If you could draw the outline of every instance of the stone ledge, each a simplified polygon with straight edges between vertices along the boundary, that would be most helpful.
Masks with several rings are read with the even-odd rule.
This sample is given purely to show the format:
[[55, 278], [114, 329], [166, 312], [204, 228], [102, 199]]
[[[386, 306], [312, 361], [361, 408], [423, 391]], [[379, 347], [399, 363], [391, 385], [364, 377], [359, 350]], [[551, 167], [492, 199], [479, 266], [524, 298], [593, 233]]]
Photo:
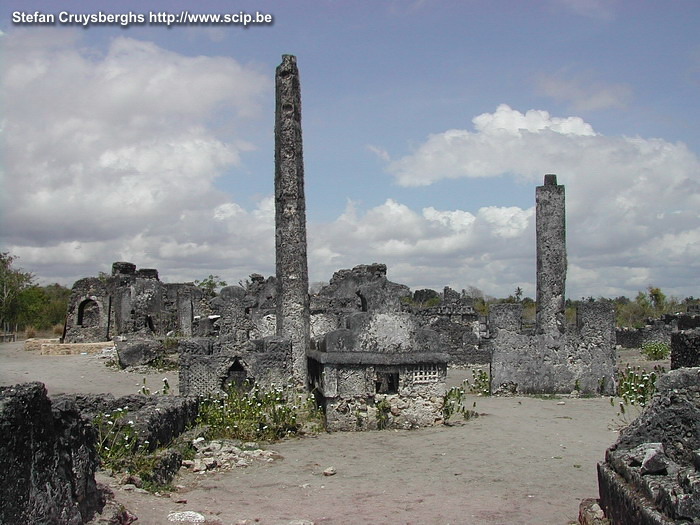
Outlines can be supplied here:
[[24, 351], [37, 351], [41, 350], [41, 345], [49, 343], [59, 343], [61, 339], [57, 338], [30, 338], [25, 340], [24, 345]]
[[86, 353], [89, 354], [102, 354], [106, 349], [110, 350], [114, 350], [115, 347], [113, 342], [109, 341], [108, 342], [88, 343], [69, 343], [65, 344], [57, 343], [44, 343], [40, 345], [40, 355], [74, 355]]

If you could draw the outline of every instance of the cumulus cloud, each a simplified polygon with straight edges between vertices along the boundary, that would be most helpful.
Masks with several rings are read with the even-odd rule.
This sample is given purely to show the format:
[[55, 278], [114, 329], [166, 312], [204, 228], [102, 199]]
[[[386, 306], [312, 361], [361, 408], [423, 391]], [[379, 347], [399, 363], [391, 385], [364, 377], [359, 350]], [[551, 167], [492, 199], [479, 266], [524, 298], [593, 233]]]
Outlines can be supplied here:
[[349, 202], [344, 212], [338, 219], [327, 225], [311, 225], [309, 238], [310, 244], [310, 265], [323, 279], [339, 268], [370, 262], [383, 262], [388, 265], [391, 279], [418, 287], [429, 287], [440, 289], [447, 284], [460, 289], [469, 285], [484, 289], [491, 293], [503, 290], [510, 294], [511, 283], [526, 284], [517, 276], [522, 275], [531, 278], [534, 274], [534, 208], [524, 210], [514, 207], [484, 207], [473, 213], [462, 210], [439, 210], [431, 206], [418, 211], [388, 198], [383, 204], [367, 210], [358, 210], [356, 203]]
[[[432, 135], [411, 154], [390, 163], [388, 169], [398, 183], [407, 186], [428, 185], [443, 179], [489, 177], [506, 175], [540, 185], [544, 173], [559, 173], [559, 182], [566, 185], [569, 252], [572, 260], [571, 290], [584, 294], [589, 282], [597, 283], [590, 290], [606, 293], [627, 292], [641, 280], [659, 283], [671, 281], [668, 274], [673, 272], [679, 295], [683, 293], [681, 283], [692, 284], [691, 274], [697, 271], [694, 255], [700, 245], [700, 183], [696, 180], [700, 169], [699, 157], [682, 143], [673, 143], [657, 138], [603, 136], [579, 117], [553, 117], [547, 111], [531, 110], [523, 113], [502, 104], [492, 113], [486, 113], [473, 118], [473, 130], [451, 130]], [[490, 253], [492, 240], [519, 236], [524, 219], [517, 209], [497, 208], [494, 220], [489, 223], [489, 209], [478, 211], [488, 228], [489, 235], [483, 249]]]
[[[118, 259], [132, 260], [142, 266], [157, 264], [167, 273], [195, 279], [188, 267], [253, 269], [263, 258], [268, 267], [274, 242], [257, 241], [270, 237], [269, 202], [260, 202], [257, 210], [246, 211], [213, 185], [216, 179], [241, 167], [244, 153], [254, 147], [241, 138], [259, 114], [261, 94], [271, 90], [271, 79], [226, 57], [189, 57], [163, 49], [154, 44], [125, 37], [115, 38], [103, 54], [82, 45], [80, 32], [50, 31], [17, 31], [3, 37], [6, 48], [2, 87], [7, 102], [2, 128], [4, 142], [3, 203], [3, 245], [21, 257], [23, 265], [51, 274], [52, 269], [71, 263], [93, 275], [96, 268]], [[240, 247], [250, 246], [254, 239], [264, 257]]]

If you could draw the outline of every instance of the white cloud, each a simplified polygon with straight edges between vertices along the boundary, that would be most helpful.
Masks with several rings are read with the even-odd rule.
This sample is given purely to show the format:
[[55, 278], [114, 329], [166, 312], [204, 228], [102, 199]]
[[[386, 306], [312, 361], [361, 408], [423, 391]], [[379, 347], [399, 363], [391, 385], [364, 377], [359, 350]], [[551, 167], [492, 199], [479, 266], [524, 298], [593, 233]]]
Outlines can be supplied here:
[[[155, 266], [172, 277], [193, 278], [202, 277], [184, 266], [230, 270], [242, 276], [260, 266], [270, 266], [274, 238], [267, 200], [261, 201], [257, 210], [246, 211], [213, 185], [225, 173], [236, 173], [244, 154], [253, 147], [242, 139], [248, 126], [256, 125], [263, 94], [271, 91], [271, 79], [227, 57], [182, 56], [153, 44], [126, 37], [115, 38], [103, 55], [83, 46], [78, 31], [40, 31], [17, 31], [3, 37], [6, 50], [2, 81], [6, 107], [2, 128], [5, 149], [3, 181], [3, 245], [21, 257], [22, 265], [45, 270], [50, 279], [52, 263], [58, 268], [69, 263], [88, 270], [82, 275], [92, 275], [114, 260], [132, 260], [140, 266]], [[258, 250], [240, 248], [255, 245]]]
[[[671, 143], [659, 138], [608, 137], [596, 132], [590, 124], [577, 117], [553, 118], [548, 112], [531, 110], [523, 113], [501, 104], [494, 113], [486, 113], [473, 118], [474, 130], [451, 130], [432, 135], [411, 154], [392, 162], [388, 169], [400, 184], [407, 186], [429, 185], [442, 179], [506, 176], [540, 184], [545, 173], [557, 173], [567, 192], [567, 226], [568, 246], [572, 268], [585, 268], [589, 273], [574, 271], [568, 280], [572, 292], [601, 293], [595, 290], [626, 290], [646, 279], [658, 284], [674, 281], [678, 295], [686, 288], [693, 288], [688, 294], [697, 294], [695, 280], [690, 276], [698, 270], [697, 253], [700, 242], [700, 183], [697, 178], [700, 168], [698, 156], [681, 143]], [[494, 262], [512, 256], [522, 245], [498, 252], [498, 238], [521, 240], [531, 220], [530, 211], [516, 208], [483, 208], [476, 214], [475, 225], [484, 229], [481, 248]], [[595, 284], [590, 280], [591, 271], [598, 272]], [[518, 280], [527, 279], [527, 275], [518, 275]]]

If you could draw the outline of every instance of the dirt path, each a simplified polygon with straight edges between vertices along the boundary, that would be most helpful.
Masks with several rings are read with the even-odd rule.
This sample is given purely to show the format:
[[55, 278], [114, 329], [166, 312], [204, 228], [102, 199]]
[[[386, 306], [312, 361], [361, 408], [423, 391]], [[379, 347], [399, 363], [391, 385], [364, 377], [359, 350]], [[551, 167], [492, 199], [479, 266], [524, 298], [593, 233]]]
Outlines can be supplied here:
[[[280, 453], [283, 459], [226, 472], [198, 475], [187, 473], [173, 482], [184, 487], [169, 497], [158, 497], [114, 487], [118, 500], [139, 517], [139, 524], [151, 525], [168, 524], [170, 512], [195, 511], [204, 515], [211, 524], [259, 523], [264, 524], [288, 524], [300, 519], [319, 524], [371, 523], [376, 524], [565, 524], [576, 520], [580, 499], [597, 496], [596, 463], [603, 459], [605, 449], [615, 441], [617, 433], [612, 429], [621, 423], [608, 399], [541, 399], [526, 397], [494, 398], [472, 397], [481, 416], [455, 427], [438, 427], [414, 431], [385, 431], [358, 433], [336, 433], [278, 443], [270, 447]], [[42, 356], [16, 349], [18, 345], [4, 344], [0, 346], [0, 385], [39, 379], [47, 384], [50, 393], [70, 391], [112, 392], [118, 395], [137, 391], [145, 374], [132, 374], [105, 367], [101, 359], [90, 356]], [[450, 370], [450, 384], [472, 375], [469, 370]], [[338, 472], [333, 476], [323, 476], [323, 470], [332, 465]], [[162, 373], [146, 379], [157, 387]]]

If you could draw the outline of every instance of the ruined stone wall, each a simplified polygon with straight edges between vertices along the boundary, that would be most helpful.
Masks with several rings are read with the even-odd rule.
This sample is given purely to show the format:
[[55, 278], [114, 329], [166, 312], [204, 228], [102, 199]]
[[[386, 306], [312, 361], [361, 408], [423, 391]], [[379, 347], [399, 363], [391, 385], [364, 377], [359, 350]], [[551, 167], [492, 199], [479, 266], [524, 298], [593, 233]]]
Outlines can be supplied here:
[[219, 395], [224, 393], [229, 384], [234, 383], [241, 384], [245, 379], [264, 387], [275, 385], [288, 384], [292, 376], [291, 363], [291, 341], [274, 336], [241, 343], [230, 337], [189, 339], [180, 341], [179, 346], [180, 357], [179, 384], [180, 394], [186, 396], [211, 395]]
[[[518, 331], [517, 313], [521, 312], [521, 304], [501, 304], [492, 306], [491, 329], [495, 331], [493, 356], [491, 366], [492, 390], [496, 391], [500, 388], [509, 391], [528, 394], [541, 393], [570, 393], [575, 390], [587, 394], [615, 394], [615, 379], [614, 314], [610, 303], [587, 303], [580, 306], [577, 312], [577, 328], [562, 337], [553, 337], [546, 334], [529, 334]], [[504, 326], [499, 326], [494, 322], [494, 318], [504, 321]]]
[[690, 330], [685, 330], [672, 334], [671, 339], [671, 368], [675, 369], [683, 367], [696, 367], [700, 366], [700, 329], [694, 329]]
[[107, 341], [122, 335], [139, 333], [162, 337], [169, 333], [186, 336], [192, 335], [194, 318], [202, 314], [203, 291], [192, 284], [165, 284], [159, 281], [156, 269], [137, 269], [132, 263], [114, 262], [111, 276], [81, 279], [74, 284], [69, 301], [64, 342], [75, 343]]
[[9, 387], [0, 387], [0, 465], [0, 523], [45, 525], [62, 524], [78, 525], [87, 521], [102, 504], [95, 483], [94, 475], [97, 464], [94, 429], [82, 418], [75, 405], [67, 402], [52, 402], [48, 399], [44, 385], [40, 383], [28, 383]]
[[108, 341], [110, 337], [110, 326], [109, 326], [111, 306], [109, 287], [107, 283], [97, 278], [84, 278], [76, 282], [73, 286], [67, 312], [65, 342], [93, 342]]
[[565, 284], [567, 264], [566, 260], [564, 187], [557, 184], [555, 175], [545, 175], [544, 185], [536, 188], [537, 252], [537, 307], [535, 335], [522, 332], [522, 304], [501, 304], [491, 306], [489, 323], [492, 349], [491, 378], [493, 391], [505, 390], [522, 393], [569, 393], [575, 390], [587, 394], [613, 394], [615, 390], [615, 362], [614, 308], [610, 303], [585, 303], [578, 308], [576, 328], [567, 330], [565, 315]]
[[[324, 368], [321, 388], [325, 397], [323, 404], [326, 417], [326, 428], [331, 431], [351, 431], [374, 430], [384, 428], [409, 429], [430, 426], [442, 421], [442, 406], [445, 393], [446, 365], [436, 365], [390, 366], [378, 365], [366, 367], [361, 366], [333, 365]], [[376, 393], [376, 381], [379, 373], [398, 373], [399, 383], [397, 393], [382, 394]], [[416, 380], [416, 376], [423, 378], [430, 374], [429, 383]]]
[[700, 520], [700, 457], [698, 453], [700, 447], [700, 368], [682, 368], [661, 376], [656, 383], [657, 393], [638, 418], [622, 430], [616, 443], [607, 450], [604, 463], [598, 464], [598, 477], [601, 508], [612, 523], [629, 524], [641, 524], [696, 523]]

